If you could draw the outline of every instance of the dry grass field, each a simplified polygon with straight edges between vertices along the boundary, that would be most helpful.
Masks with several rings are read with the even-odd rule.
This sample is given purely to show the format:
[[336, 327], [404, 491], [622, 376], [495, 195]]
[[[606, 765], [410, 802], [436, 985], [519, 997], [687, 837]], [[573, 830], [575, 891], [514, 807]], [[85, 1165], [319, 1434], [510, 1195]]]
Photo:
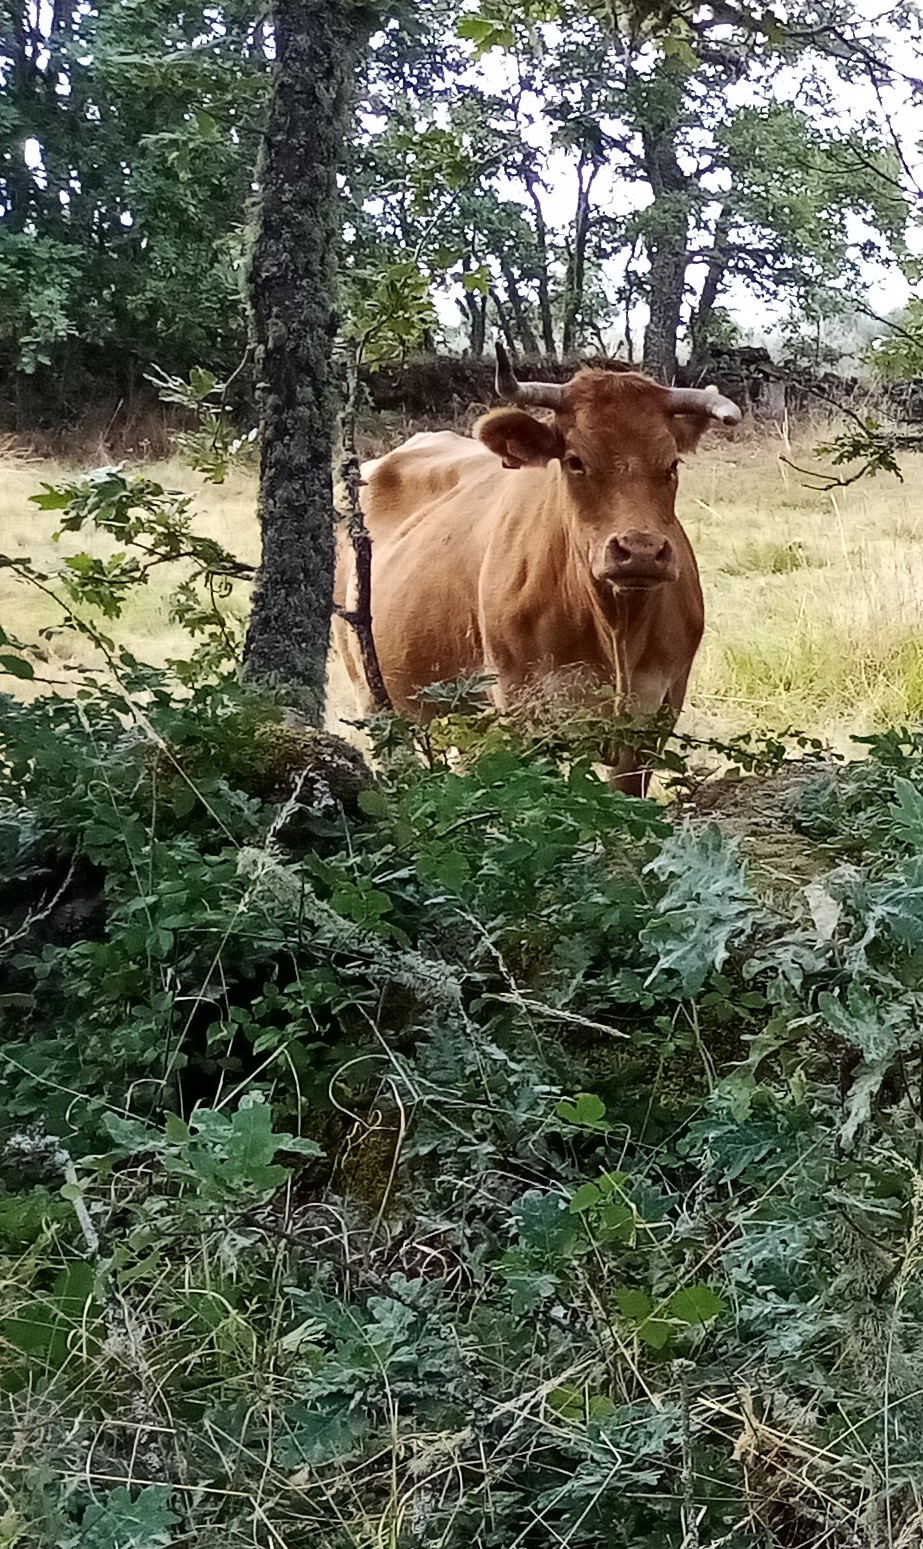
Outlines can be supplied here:
[[[785, 451], [802, 466], [811, 462], [811, 446], [827, 427], [805, 427], [791, 446], [779, 432], [742, 432], [731, 442], [712, 437], [682, 471], [679, 512], [698, 554], [707, 599], [708, 631], [696, 666], [683, 723], [685, 730], [706, 736], [796, 726], [845, 748], [851, 735], [923, 715], [923, 455], [904, 457], [904, 483], [883, 475], [828, 494], [816, 491], [779, 459]], [[37, 563], [59, 563], [65, 545], [52, 541], [56, 518], [29, 505], [28, 496], [68, 472], [57, 464], [8, 456], [0, 460], [0, 552], [29, 556]], [[166, 485], [195, 493], [202, 527], [245, 559], [257, 558], [254, 479], [240, 474], [218, 489], [204, 484], [178, 461], [153, 465], [150, 471]], [[158, 663], [183, 652], [183, 634], [167, 617], [171, 577], [159, 571], [156, 583], [132, 600], [117, 631], [140, 658]], [[32, 642], [41, 628], [58, 623], [51, 602], [4, 570], [0, 575], [0, 620], [9, 633]], [[51, 677], [56, 665], [91, 660], [92, 647], [67, 631], [46, 642]], [[332, 672], [329, 719], [354, 713], [341, 676]], [[3, 686], [17, 693], [30, 688], [8, 678]], [[247, 599], [242, 590], [233, 605], [243, 612]], [[71, 548], [87, 547], [81, 540], [68, 539]]]

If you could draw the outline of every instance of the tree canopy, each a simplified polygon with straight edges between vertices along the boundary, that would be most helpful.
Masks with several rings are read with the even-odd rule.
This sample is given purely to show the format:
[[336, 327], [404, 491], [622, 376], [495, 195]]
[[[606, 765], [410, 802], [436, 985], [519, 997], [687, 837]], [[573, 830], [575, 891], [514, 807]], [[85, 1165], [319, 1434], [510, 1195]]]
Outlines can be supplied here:
[[[902, 82], [896, 56], [917, 46], [920, 18], [908, 3], [871, 22], [841, 0], [805, 0], [785, 12], [734, 5], [626, 8], [591, 0], [427, 0], [390, 13], [371, 38], [343, 182], [342, 326], [372, 362], [439, 345], [481, 353], [493, 329], [519, 354], [554, 356], [602, 346], [670, 376], [680, 350], [696, 356], [729, 335], [729, 302], [780, 303], [799, 319], [861, 294], [869, 262], [904, 265], [917, 192], [890, 114]], [[243, 281], [256, 156], [273, 53], [271, 23], [240, 0], [180, 7], [172, 0], [104, 6], [61, 0], [45, 8], [13, 0], [0, 39], [0, 391], [16, 423], [77, 414], [90, 396], [129, 396], [152, 365], [183, 375], [199, 364], [227, 374], [242, 356], [247, 332]]]

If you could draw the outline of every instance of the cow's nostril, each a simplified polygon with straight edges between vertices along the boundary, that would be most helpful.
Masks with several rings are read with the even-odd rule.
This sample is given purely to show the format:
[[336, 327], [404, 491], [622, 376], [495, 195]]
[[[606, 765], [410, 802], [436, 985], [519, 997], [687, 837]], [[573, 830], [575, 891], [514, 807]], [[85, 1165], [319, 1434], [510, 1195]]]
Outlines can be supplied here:
[[664, 580], [670, 575], [675, 561], [673, 546], [669, 539], [653, 533], [640, 531], [628, 531], [618, 535], [610, 535], [606, 543], [604, 565], [610, 579], [627, 585]]

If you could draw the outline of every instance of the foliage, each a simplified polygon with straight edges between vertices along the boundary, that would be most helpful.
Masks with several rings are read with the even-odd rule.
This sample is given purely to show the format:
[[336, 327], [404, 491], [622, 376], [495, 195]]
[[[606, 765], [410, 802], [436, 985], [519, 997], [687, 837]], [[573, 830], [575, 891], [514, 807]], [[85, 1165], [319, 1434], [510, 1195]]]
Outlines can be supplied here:
[[847, 428], [829, 442], [817, 444], [816, 453], [829, 459], [834, 467], [847, 468], [859, 463], [861, 468], [844, 479], [829, 481], [850, 483], [867, 474], [873, 476], [880, 472], [890, 473], [901, 481], [902, 477], [898, 456], [899, 438], [890, 430], [884, 428], [873, 418], [861, 419], [856, 422], [850, 421]]
[[[372, 47], [369, 90], [375, 128], [356, 148], [351, 184], [353, 249], [370, 275], [383, 263], [407, 263], [438, 289], [451, 280], [473, 355], [482, 352], [487, 303], [508, 340], [528, 354], [600, 339], [616, 325], [629, 338], [637, 299], [686, 315], [696, 349], [710, 332], [717, 302], [734, 282], [797, 308], [860, 286], [862, 263], [902, 259], [910, 209], [901, 160], [875, 122], [843, 114], [838, 71], [856, 73], [856, 59], [878, 60], [887, 75], [887, 46], [857, 13], [804, 8], [781, 25], [745, 10], [693, 21], [581, 3], [512, 5], [491, 2], [475, 9], [442, 3], [394, 20]], [[469, 268], [488, 279], [483, 308], [464, 294]], [[570, 212], [550, 218], [552, 187], [570, 202]], [[837, 28], [852, 41], [851, 64], [830, 40]], [[444, 44], [453, 20], [458, 52]], [[411, 175], [395, 179], [394, 166], [407, 162]], [[538, 104], [546, 132], [534, 133]]]
[[[877, 83], [895, 79], [887, 34], [847, 6], [800, 6], [781, 25], [769, 11], [695, 18], [579, 0], [518, 4], [428, 0], [391, 13], [372, 36], [344, 178], [341, 334], [373, 366], [446, 341], [481, 355], [493, 327], [526, 356], [632, 344], [639, 302], [679, 317], [696, 352], [724, 331], [720, 308], [734, 285], [802, 314], [861, 293], [868, 263], [902, 263], [914, 191], [882, 122], [847, 112], [842, 85], [871, 70]], [[244, 354], [247, 326], [242, 284], [257, 152], [274, 49], [270, 22], [235, 3], [178, 7], [169, 0], [99, 9], [69, 0], [37, 12], [17, 0], [1, 55], [0, 164], [0, 384], [10, 412], [28, 430], [37, 418], [78, 417], [95, 391], [135, 400], [153, 366], [160, 381], [185, 382], [204, 360], [227, 382]], [[253, 384], [249, 363], [233, 399], [208, 398], [216, 423], [189, 445], [206, 468]], [[910, 46], [914, 13], [908, 8], [902, 38]]]
[[230, 396], [233, 383], [248, 361], [246, 355], [235, 372], [225, 381], [219, 382], [212, 372], [197, 366], [190, 371], [188, 380], [157, 370], [150, 372], [148, 379], [156, 387], [161, 402], [179, 406], [190, 414], [191, 427], [176, 434], [176, 445], [186, 461], [207, 482], [219, 485], [224, 483], [230, 466], [249, 466], [254, 462], [258, 430], [254, 425], [244, 434], [239, 433], [234, 423], [233, 404]]
[[[147, 583], [152, 571], [165, 564], [181, 566], [183, 577], [174, 593], [170, 615], [200, 642], [192, 657], [173, 664], [181, 680], [189, 684], [234, 662], [239, 654], [240, 628], [226, 607], [235, 580], [252, 578], [252, 568], [239, 561], [220, 544], [195, 532], [191, 497], [164, 488], [160, 483], [141, 474], [126, 475], [120, 467], [105, 467], [66, 484], [47, 485], [31, 500], [42, 511], [61, 512], [59, 533], [79, 533], [88, 528], [121, 546], [104, 558], [81, 551], [66, 557], [56, 577], [37, 569], [28, 560], [3, 557], [2, 562], [42, 588], [55, 579], [62, 591], [68, 625], [88, 633], [109, 655], [115, 647], [89, 620], [94, 615], [110, 620], [118, 619], [130, 593]], [[212, 476], [223, 476], [223, 467], [234, 451], [232, 445], [212, 466]]]
[[911, 298], [900, 318], [896, 319], [889, 332], [874, 341], [867, 351], [867, 358], [881, 373], [885, 379], [896, 380], [914, 378], [923, 374], [923, 299]]
[[244, 226], [263, 108], [268, 58], [263, 22], [239, 4], [175, 6], [164, 1], [96, 8], [68, 0], [37, 12], [16, 0], [0, 48], [2, 167], [0, 174], [0, 367], [8, 390], [27, 374], [35, 402], [73, 413], [94, 385], [131, 395], [151, 361], [182, 372], [204, 358], [230, 367], [242, 352], [246, 326], [239, 281]]
[[[17, 1545], [244, 1545], [258, 1536], [323, 1545], [504, 1545], [552, 1537], [580, 1546], [678, 1543], [693, 1519], [704, 1541], [788, 1543], [818, 1529], [871, 1545], [886, 1510], [897, 1534], [910, 1522], [923, 1419], [919, 1401], [919, 1005], [923, 950], [923, 750], [915, 730], [879, 736], [856, 765], [806, 765], [790, 819], [830, 857], [808, 887], [779, 896], [714, 825], [673, 821], [669, 809], [612, 794], [578, 750], [563, 769], [540, 737], [464, 718], [457, 709], [416, 748], [395, 722], [377, 782], [345, 800], [290, 768], [287, 789], [265, 776], [280, 711], [226, 680], [178, 695], [164, 677], [135, 665], [130, 676], [70, 699], [5, 700], [0, 777], [0, 1240], [4, 1534]], [[740, 759], [777, 767], [781, 750], [742, 749]]]

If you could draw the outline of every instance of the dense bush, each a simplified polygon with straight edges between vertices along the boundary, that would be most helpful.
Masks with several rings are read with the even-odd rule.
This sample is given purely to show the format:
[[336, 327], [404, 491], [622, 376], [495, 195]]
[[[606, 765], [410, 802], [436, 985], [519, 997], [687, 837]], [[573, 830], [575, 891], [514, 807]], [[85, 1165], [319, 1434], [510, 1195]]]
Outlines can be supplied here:
[[4, 704], [0, 824], [3, 991], [0, 1001], [1, 1544], [114, 1549], [116, 1545], [529, 1546], [833, 1541], [870, 1544], [911, 1525], [921, 1437], [919, 1008], [923, 939], [923, 742], [897, 733], [874, 744], [867, 763], [803, 781], [791, 822], [829, 852], [829, 874], [803, 888], [763, 867], [752, 876], [716, 824], [670, 822], [667, 809], [614, 796], [579, 759], [568, 770], [500, 735], [458, 767], [391, 754], [373, 784], [343, 750], [285, 727], [274, 710], [224, 683], [182, 697], [140, 671], [129, 692]]

